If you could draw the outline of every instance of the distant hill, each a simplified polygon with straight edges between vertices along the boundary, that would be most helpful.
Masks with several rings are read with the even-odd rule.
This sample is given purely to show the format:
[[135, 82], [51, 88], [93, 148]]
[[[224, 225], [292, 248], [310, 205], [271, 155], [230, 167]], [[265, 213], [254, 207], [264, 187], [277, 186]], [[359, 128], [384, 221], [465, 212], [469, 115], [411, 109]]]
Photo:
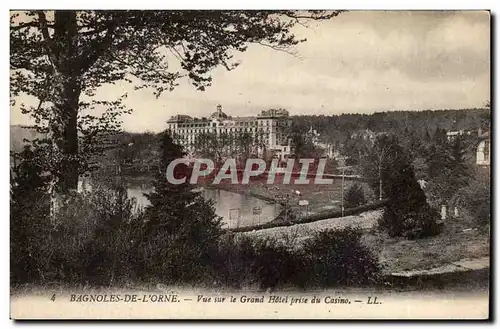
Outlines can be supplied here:
[[[339, 146], [351, 138], [352, 134], [358, 131], [369, 130], [376, 132], [389, 132], [401, 137], [411, 136], [416, 139], [424, 139], [427, 135], [432, 136], [438, 127], [447, 131], [452, 130], [464, 130], [477, 131], [480, 127], [484, 132], [490, 129], [491, 111], [487, 109], [465, 109], [463, 110], [454, 110], [381, 112], [372, 114], [345, 114], [328, 116], [322, 115], [310, 115], [292, 116], [293, 123], [296, 129], [304, 132], [312, 128], [318, 131], [323, 142], [331, 143]], [[114, 167], [119, 163], [123, 170], [129, 169], [134, 172], [149, 172], [155, 168], [159, 159], [159, 134], [149, 133], [135, 133], [124, 132], [108, 136], [103, 142], [111, 147], [103, 154], [94, 158], [95, 162], [104, 167]], [[31, 140], [42, 136], [33, 129], [25, 128], [19, 125], [12, 125], [10, 131], [10, 146], [12, 151], [21, 151], [24, 144], [23, 139]]]
[[463, 130], [476, 131], [480, 128], [484, 131], [488, 131], [491, 119], [491, 110], [484, 108], [477, 108], [475, 109], [446, 110], [402, 111], [378, 112], [371, 114], [344, 114], [328, 116], [326, 115], [301, 115], [292, 117], [295, 129], [305, 132], [311, 127], [317, 130], [321, 135], [321, 139], [325, 142], [330, 142], [341, 141], [347, 139], [355, 132], [363, 130], [370, 130], [376, 132], [387, 132], [402, 136], [409, 133], [419, 138], [423, 137], [428, 133], [432, 136], [437, 128], [454, 131]]

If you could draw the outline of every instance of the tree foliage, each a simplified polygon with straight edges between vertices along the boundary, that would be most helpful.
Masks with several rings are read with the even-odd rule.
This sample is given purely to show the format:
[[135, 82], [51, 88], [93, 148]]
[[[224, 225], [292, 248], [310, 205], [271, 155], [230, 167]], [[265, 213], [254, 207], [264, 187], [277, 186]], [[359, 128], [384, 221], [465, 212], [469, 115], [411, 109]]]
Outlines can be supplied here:
[[348, 188], [345, 194], [344, 200], [345, 202], [345, 207], [348, 208], [353, 208], [357, 207], [366, 203], [366, 201], [363, 189], [361, 185], [356, 183], [355, 183]]
[[149, 275], [173, 282], [177, 280], [190, 281], [200, 277], [210, 266], [210, 253], [216, 249], [217, 242], [222, 234], [221, 225], [221, 218], [216, 215], [212, 203], [204, 198], [201, 193], [193, 190], [194, 186], [189, 183], [190, 171], [187, 165], [177, 165], [178, 169], [173, 175], [181, 175], [186, 177], [186, 183], [175, 185], [168, 182], [165, 174], [168, 166], [173, 160], [182, 157], [184, 153], [181, 147], [175, 144], [166, 131], [161, 139], [161, 156], [160, 169], [154, 184], [154, 191], [146, 196], [151, 203], [145, 210], [144, 217], [138, 249], [142, 256], [142, 261], [153, 269]]
[[477, 136], [477, 129], [488, 130], [491, 116], [491, 110], [487, 108], [472, 108], [474, 109], [446, 110], [398, 111], [377, 112], [372, 114], [359, 114], [349, 113], [349, 109], [345, 109], [344, 114], [334, 115], [302, 115], [292, 117], [294, 127], [301, 131], [307, 131], [311, 126], [318, 131], [322, 142], [331, 144], [340, 154], [348, 157], [348, 164], [357, 166], [364, 153], [364, 144], [366, 140], [359, 136], [366, 133], [371, 134], [384, 133], [398, 136], [400, 144], [410, 151], [410, 158], [426, 158], [430, 155], [429, 148], [434, 142], [433, 137], [437, 129], [443, 130], [445, 135], [447, 131], [458, 131], [463, 130]]
[[460, 136], [456, 136], [451, 140], [438, 144], [432, 145], [431, 150], [435, 150], [436, 153], [430, 156], [429, 161], [429, 182], [426, 191], [429, 197], [429, 201], [437, 206], [450, 202], [454, 194], [459, 190], [468, 185], [473, 175], [471, 165], [466, 157], [467, 151], [464, 138]]
[[409, 154], [399, 143], [395, 136], [385, 135], [379, 135], [376, 139], [371, 153], [373, 158], [367, 157], [364, 163], [364, 172], [371, 176], [366, 176], [370, 185], [376, 194], [381, 190], [383, 197], [390, 200], [379, 223], [380, 227], [386, 229], [391, 236], [403, 236], [409, 238], [418, 238], [439, 233], [437, 222], [438, 214], [427, 203], [426, 196], [416, 179]]
[[492, 211], [491, 206], [491, 178], [489, 174], [478, 171], [468, 183], [455, 192], [452, 198], [452, 202], [466, 211], [467, 215], [471, 218], [473, 218], [475, 223], [482, 225], [489, 225], [491, 220], [491, 215]]
[[[284, 51], [304, 40], [297, 39], [292, 32], [293, 26], [305, 19], [326, 19], [336, 16], [340, 12], [252, 11], [88, 11], [58, 10], [49, 12], [43, 11], [11, 12], [10, 31], [11, 100], [13, 104], [19, 94], [33, 96], [39, 105], [20, 104], [23, 113], [33, 116], [39, 130], [50, 134], [40, 144], [44, 145], [50, 164], [49, 169], [53, 177], [56, 191], [62, 194], [77, 187], [78, 174], [88, 170], [85, 161], [89, 152], [100, 151], [93, 146], [102, 134], [119, 128], [119, 115], [131, 111], [123, 103], [124, 95], [118, 99], [110, 100], [96, 99], [95, 94], [101, 86], [124, 81], [131, 82], [136, 89], [151, 88], [156, 96], [173, 89], [181, 78], [186, 77], [196, 89], [202, 90], [211, 84], [210, 70], [220, 65], [231, 71], [239, 64], [233, 60], [234, 52], [243, 52], [253, 43]], [[104, 109], [105, 115], [101, 117], [92, 116], [87, 110]]]
[[319, 158], [320, 152], [311, 139], [306, 137], [306, 133], [298, 129], [298, 127], [294, 127], [294, 131], [292, 131], [291, 136], [291, 151], [297, 159], [306, 158]]

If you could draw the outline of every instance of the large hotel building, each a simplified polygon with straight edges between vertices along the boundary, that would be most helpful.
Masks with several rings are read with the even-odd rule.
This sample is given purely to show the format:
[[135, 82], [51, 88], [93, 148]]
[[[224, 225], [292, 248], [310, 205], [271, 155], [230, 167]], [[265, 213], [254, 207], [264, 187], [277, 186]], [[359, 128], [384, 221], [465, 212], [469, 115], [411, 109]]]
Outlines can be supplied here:
[[189, 152], [196, 152], [196, 139], [202, 134], [212, 134], [218, 136], [223, 134], [236, 136], [243, 133], [252, 136], [252, 140], [260, 140], [257, 153], [260, 157], [264, 153], [271, 156], [283, 159], [287, 157], [290, 153], [290, 134], [292, 125], [292, 121], [287, 110], [281, 109], [277, 109], [263, 110], [259, 115], [251, 117], [231, 117], [222, 111], [222, 106], [218, 105], [216, 111], [211, 114], [208, 118], [195, 118], [185, 115], [176, 115], [170, 118], [167, 122], [167, 128], [171, 133], [175, 142], [181, 145]]

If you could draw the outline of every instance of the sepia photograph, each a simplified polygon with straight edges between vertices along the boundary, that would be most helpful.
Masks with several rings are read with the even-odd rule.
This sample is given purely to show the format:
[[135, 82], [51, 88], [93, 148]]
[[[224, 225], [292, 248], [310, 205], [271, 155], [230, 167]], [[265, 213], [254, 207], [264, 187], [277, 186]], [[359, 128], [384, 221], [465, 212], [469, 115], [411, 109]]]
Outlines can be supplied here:
[[9, 60], [10, 116], [10, 316], [11, 320], [135, 319], [384, 320], [491, 320], [490, 297], [492, 122], [491, 71], [491, 11], [482, 10], [279, 10], [10, 10]]

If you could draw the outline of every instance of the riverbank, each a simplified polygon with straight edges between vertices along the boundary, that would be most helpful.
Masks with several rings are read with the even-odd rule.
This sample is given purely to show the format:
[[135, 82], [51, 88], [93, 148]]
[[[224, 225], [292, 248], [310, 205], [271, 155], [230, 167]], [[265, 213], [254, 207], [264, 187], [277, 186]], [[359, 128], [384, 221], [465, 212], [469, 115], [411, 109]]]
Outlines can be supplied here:
[[[208, 189], [218, 189], [254, 197], [270, 203], [282, 203], [287, 200], [292, 212], [296, 214], [300, 217], [328, 212], [341, 210], [342, 198], [342, 179], [338, 177], [333, 179], [333, 184], [305, 184], [307, 185], [293, 184], [286, 185], [280, 184], [275, 185], [268, 184], [264, 181], [250, 181], [249, 184], [234, 184], [224, 183], [216, 185], [208, 184], [202, 184], [198, 186]], [[151, 189], [155, 178], [152, 176], [136, 175], [138, 176], [127, 176], [111, 179], [114, 180], [120, 180], [132, 188]], [[356, 183], [362, 186], [367, 202], [376, 201], [371, 190], [365, 182], [348, 179], [344, 180], [344, 192], [348, 190], [352, 184]], [[307, 201], [308, 205], [304, 206], [299, 205], [299, 201]]]
[[239, 188], [237, 187], [242, 185], [235, 186], [237, 185], [232, 186], [230, 185], [202, 185], [201, 187], [208, 189], [218, 189], [240, 194], [254, 197], [270, 203], [277, 203], [276, 199], [275, 197], [271, 195], [267, 195], [261, 191], [249, 189], [247, 188]]
[[[291, 211], [299, 215], [299, 217], [323, 213], [329, 211], [341, 210], [342, 198], [342, 179], [334, 179], [333, 184], [315, 185], [316, 184], [300, 185], [295, 184], [285, 185], [277, 185], [267, 184], [261, 181], [251, 181], [246, 185], [237, 184], [204, 185], [205, 188], [215, 188], [237, 193], [248, 195], [270, 202], [282, 202], [279, 200], [288, 200]], [[373, 193], [365, 182], [356, 182], [362, 186], [367, 202], [375, 201]], [[344, 181], [344, 191], [347, 191], [355, 181]], [[299, 201], [307, 201], [308, 205], [306, 206], [299, 205]]]

